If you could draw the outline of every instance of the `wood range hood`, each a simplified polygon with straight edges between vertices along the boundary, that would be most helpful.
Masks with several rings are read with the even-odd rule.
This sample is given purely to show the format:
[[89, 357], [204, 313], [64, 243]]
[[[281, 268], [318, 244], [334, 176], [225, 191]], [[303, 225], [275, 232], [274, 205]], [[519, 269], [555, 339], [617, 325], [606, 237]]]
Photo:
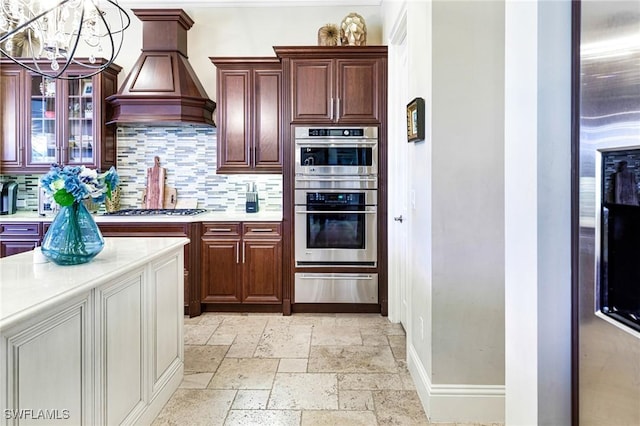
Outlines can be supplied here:
[[209, 98], [188, 61], [187, 52], [187, 32], [195, 22], [181, 9], [132, 9], [133, 13], [143, 22], [143, 33], [142, 52], [117, 94], [111, 96], [105, 99], [113, 106], [113, 117], [107, 124], [128, 125], [140, 124], [151, 125], [200, 124], [214, 126], [212, 115], [216, 104]]

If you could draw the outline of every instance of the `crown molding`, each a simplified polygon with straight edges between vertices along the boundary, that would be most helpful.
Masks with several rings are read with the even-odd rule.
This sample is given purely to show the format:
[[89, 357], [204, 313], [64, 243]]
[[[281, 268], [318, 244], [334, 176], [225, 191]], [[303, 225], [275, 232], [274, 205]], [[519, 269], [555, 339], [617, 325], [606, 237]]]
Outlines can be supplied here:
[[154, 8], [165, 7], [179, 8], [188, 7], [270, 7], [305, 7], [320, 6], [324, 7], [335, 6], [381, 6], [383, 0], [186, 0], [179, 2], [175, 0], [120, 0], [118, 5], [131, 8], [134, 7], [150, 7]]

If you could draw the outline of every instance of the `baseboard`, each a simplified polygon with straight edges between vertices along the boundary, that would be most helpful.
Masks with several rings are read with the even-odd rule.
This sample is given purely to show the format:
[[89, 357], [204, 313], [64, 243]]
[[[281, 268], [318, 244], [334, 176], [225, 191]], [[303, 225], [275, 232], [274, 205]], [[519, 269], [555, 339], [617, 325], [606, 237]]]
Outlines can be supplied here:
[[505, 385], [462, 385], [432, 384], [428, 375], [413, 346], [409, 343], [408, 352], [408, 367], [415, 384], [419, 397], [430, 421], [436, 423], [440, 422], [453, 423], [457, 422], [476, 423], [504, 423], [505, 415]]

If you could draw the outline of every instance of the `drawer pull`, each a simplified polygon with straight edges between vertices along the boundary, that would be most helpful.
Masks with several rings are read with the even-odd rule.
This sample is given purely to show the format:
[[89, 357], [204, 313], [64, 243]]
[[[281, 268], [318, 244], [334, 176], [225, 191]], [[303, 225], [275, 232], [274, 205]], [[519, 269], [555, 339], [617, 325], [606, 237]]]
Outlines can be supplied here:
[[250, 229], [249, 232], [273, 232], [273, 229], [269, 228], [260, 228], [256, 229]]
[[229, 228], [211, 228], [210, 230], [209, 228], [209, 232], [230, 232], [233, 230]]
[[6, 230], [9, 231], [33, 231], [33, 229], [29, 228], [10, 228]]

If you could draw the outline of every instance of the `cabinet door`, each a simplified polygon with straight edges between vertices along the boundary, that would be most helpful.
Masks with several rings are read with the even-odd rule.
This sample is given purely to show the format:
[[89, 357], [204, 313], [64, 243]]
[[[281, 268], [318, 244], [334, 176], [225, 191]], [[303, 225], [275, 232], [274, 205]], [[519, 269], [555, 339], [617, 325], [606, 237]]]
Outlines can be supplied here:
[[243, 263], [244, 267], [243, 284], [243, 303], [281, 303], [282, 275], [282, 244], [280, 240], [243, 240]]
[[96, 339], [98, 404], [102, 409], [96, 423], [103, 424], [130, 424], [145, 406], [145, 387], [144, 382], [148, 379], [145, 373], [145, 345], [148, 340], [145, 331], [144, 317], [149, 314], [144, 310], [146, 297], [143, 285], [144, 281], [142, 271], [138, 274], [132, 274], [118, 282], [97, 288], [95, 292], [97, 317], [96, 329], [97, 333]]
[[9, 170], [22, 166], [24, 160], [23, 155], [23, 132], [20, 103], [22, 96], [23, 87], [22, 82], [22, 74], [20, 70], [2, 69], [0, 75], [0, 135], [2, 138], [0, 142], [0, 175]]
[[255, 70], [253, 77], [253, 115], [254, 121], [253, 132], [253, 165], [256, 171], [282, 173], [281, 119], [281, 93], [282, 75], [281, 70]]
[[65, 81], [67, 96], [67, 119], [64, 121], [66, 125], [61, 136], [62, 153], [61, 158], [64, 164], [75, 165], [85, 164], [86, 165], [95, 165], [96, 161], [94, 149], [94, 137], [96, 134], [94, 115], [93, 93], [94, 87], [94, 80], [90, 77], [88, 78]]
[[[86, 295], [69, 304], [52, 309], [33, 321], [25, 321], [26, 326], [20, 324], [21, 329], [3, 330], [3, 336], [6, 340], [2, 345], [2, 370], [4, 393], [3, 408], [8, 409], [3, 413], [6, 424], [55, 424], [68, 425], [93, 424], [92, 409], [93, 405], [92, 342], [92, 316], [90, 298]], [[18, 417], [21, 411], [33, 410], [34, 415], [40, 410], [46, 410], [51, 417]]]
[[334, 114], [333, 83], [334, 76], [331, 59], [316, 59], [312, 60], [294, 59], [291, 63], [291, 82], [292, 88], [291, 95], [292, 123], [332, 123]]
[[249, 70], [219, 70], [218, 75], [218, 125], [222, 130], [218, 135], [218, 141], [217, 164], [219, 172], [226, 172], [251, 167], [249, 150], [250, 146], [250, 80], [251, 76]]
[[0, 258], [33, 250], [39, 244], [39, 240], [27, 241], [0, 241]]
[[380, 59], [336, 59], [337, 79], [337, 98], [335, 118], [337, 122], [358, 124], [367, 123], [377, 123], [380, 118], [379, 113], [382, 100], [380, 96], [380, 80], [383, 64]]
[[26, 110], [27, 114], [28, 132], [26, 140], [26, 168], [35, 169], [32, 171], [47, 170], [51, 164], [61, 161], [58, 137], [60, 133], [59, 124], [63, 121], [58, 119], [62, 111], [60, 105], [63, 96], [62, 89], [62, 82], [40, 76], [28, 72], [26, 98], [28, 102]]
[[219, 239], [203, 238], [201, 250], [202, 280], [202, 295], [201, 302], [206, 303], [237, 303], [241, 302], [241, 291], [240, 238], [234, 239]]
[[184, 312], [184, 303], [182, 298], [183, 290], [177, 283], [182, 284], [183, 272], [183, 264], [177, 254], [159, 260], [152, 263], [149, 285], [149, 297], [151, 306], [149, 330], [153, 343], [150, 360], [152, 385], [151, 394], [151, 400], [164, 389], [168, 380], [181, 368], [183, 360], [183, 331], [182, 324]]

